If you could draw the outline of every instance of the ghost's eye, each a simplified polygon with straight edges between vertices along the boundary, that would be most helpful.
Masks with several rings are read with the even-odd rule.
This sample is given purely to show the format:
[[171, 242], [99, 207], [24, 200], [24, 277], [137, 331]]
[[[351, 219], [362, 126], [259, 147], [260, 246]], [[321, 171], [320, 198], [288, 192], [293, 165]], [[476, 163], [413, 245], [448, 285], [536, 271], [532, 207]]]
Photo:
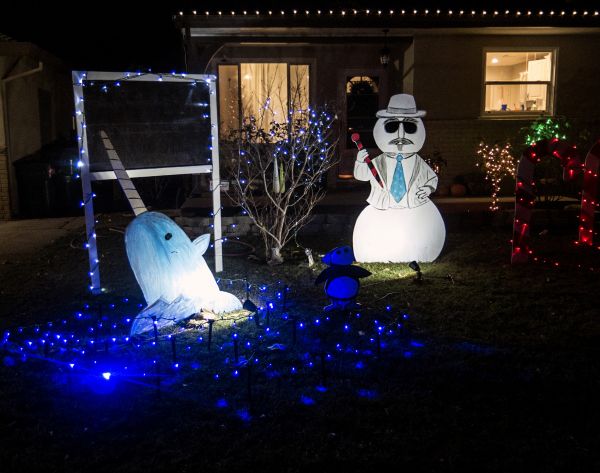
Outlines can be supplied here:
[[172, 234], [170, 233], [166, 233], [165, 236], [165, 240], [170, 240], [172, 238]]
[[340, 250], [338, 250], [337, 249], [336, 254], [341, 254]]
[[349, 249], [348, 248], [344, 248], [344, 253], [348, 253]]
[[417, 123], [410, 121], [405, 121], [403, 122], [402, 122], [404, 130], [407, 134], [412, 134], [416, 133], [417, 129]]
[[386, 133], [394, 133], [398, 131], [400, 123], [398, 120], [390, 120], [385, 123], [384, 126]]

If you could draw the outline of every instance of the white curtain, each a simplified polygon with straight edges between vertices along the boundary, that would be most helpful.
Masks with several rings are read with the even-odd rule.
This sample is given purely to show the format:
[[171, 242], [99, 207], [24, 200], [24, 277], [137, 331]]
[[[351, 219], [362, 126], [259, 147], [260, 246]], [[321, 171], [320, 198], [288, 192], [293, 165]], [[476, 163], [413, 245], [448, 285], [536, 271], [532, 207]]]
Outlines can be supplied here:
[[241, 63], [241, 80], [242, 114], [244, 118], [254, 116], [259, 127], [269, 129], [271, 121], [280, 122], [286, 122], [287, 114], [288, 91], [287, 68], [287, 63]]

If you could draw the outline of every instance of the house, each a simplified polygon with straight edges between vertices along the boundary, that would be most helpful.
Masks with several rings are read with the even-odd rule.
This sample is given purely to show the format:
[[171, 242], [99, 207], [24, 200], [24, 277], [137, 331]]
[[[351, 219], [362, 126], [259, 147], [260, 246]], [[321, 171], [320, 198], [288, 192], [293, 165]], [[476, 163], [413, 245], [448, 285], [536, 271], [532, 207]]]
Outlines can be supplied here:
[[237, 126], [244, 114], [257, 110], [269, 94], [269, 88], [277, 87], [279, 113], [284, 113], [291, 96], [301, 94], [311, 104], [335, 104], [342, 130], [339, 142], [340, 164], [329, 177], [328, 185], [333, 188], [353, 181], [352, 172], [356, 149], [350, 139], [351, 133], [359, 131], [367, 147], [375, 147], [370, 130], [375, 121], [375, 112], [386, 107], [390, 95], [403, 92], [415, 95], [418, 108], [426, 110], [425, 124], [428, 136], [421, 155], [429, 155], [438, 149], [448, 163], [439, 180], [448, 185], [456, 176], [476, 171], [476, 149], [481, 137], [490, 142], [514, 138], [519, 129], [543, 115], [567, 117], [574, 126], [587, 129], [593, 137], [600, 137], [600, 89], [597, 82], [600, 73], [600, 16], [598, 11], [528, 10], [377, 10], [329, 9], [267, 10], [260, 8], [243, 10], [178, 12], [174, 20], [183, 33], [188, 72], [218, 74], [221, 138], [226, 138], [228, 130]]
[[59, 59], [30, 43], [14, 41], [4, 35], [0, 35], [0, 220], [5, 220], [20, 214], [19, 193], [17, 174], [17, 161], [36, 152], [59, 139], [71, 138], [73, 107], [72, 88], [70, 73]]

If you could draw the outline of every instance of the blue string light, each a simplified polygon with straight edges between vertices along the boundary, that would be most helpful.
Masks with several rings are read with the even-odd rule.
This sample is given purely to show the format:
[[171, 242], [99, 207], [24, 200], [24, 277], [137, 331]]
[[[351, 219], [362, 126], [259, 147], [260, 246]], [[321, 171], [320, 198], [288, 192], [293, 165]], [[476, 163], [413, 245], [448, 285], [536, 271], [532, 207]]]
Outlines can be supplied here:
[[[325, 373], [331, 363], [351, 369], [363, 370], [370, 366], [368, 362], [378, 351], [385, 350], [389, 356], [397, 356], [408, 359], [414, 356], [416, 350], [425, 347], [422, 341], [404, 339], [394, 330], [409, 318], [406, 313], [397, 313], [390, 305], [383, 310], [372, 308], [362, 308], [378, 315], [370, 325], [354, 326], [340, 316], [332, 317], [328, 314], [289, 313], [289, 309], [276, 314], [282, 294], [291, 290], [280, 282], [268, 284], [250, 284], [246, 278], [230, 279], [221, 278], [219, 282], [239, 285], [242, 291], [249, 291], [252, 297], [263, 299], [263, 305], [271, 310], [272, 324], [238, 332], [238, 326], [248, 320], [247, 316], [232, 318], [223, 317], [217, 321], [230, 330], [230, 337], [217, 342], [217, 350], [213, 356], [223, 357], [221, 365], [212, 363], [214, 371], [210, 374], [216, 383], [224, 377], [232, 380], [249, 379], [244, 374], [248, 366], [256, 367], [270, 379], [288, 376], [306, 376], [311, 380], [315, 366]], [[160, 334], [158, 339], [131, 339], [127, 336], [132, 318], [126, 314], [139, 304], [127, 298], [106, 305], [111, 311], [102, 311], [101, 306], [95, 307], [86, 304], [82, 310], [75, 311], [70, 318], [18, 327], [3, 333], [2, 346], [10, 352], [22, 356], [16, 360], [42, 359], [56, 366], [63, 366], [70, 371], [107, 382], [139, 382], [143, 378], [162, 380], [200, 369], [202, 365], [204, 338], [196, 333], [207, 330], [207, 322], [181, 329], [177, 333]], [[185, 350], [178, 350], [177, 358], [164, 363], [154, 347], [166, 341], [174, 345], [182, 339], [187, 342]], [[300, 332], [297, 343], [287, 343], [291, 339], [292, 325]], [[314, 388], [319, 392], [327, 392], [327, 386], [322, 382]], [[364, 391], [360, 396], [370, 398], [377, 396], [370, 391]], [[379, 350], [374, 349], [377, 335], [382, 340]], [[286, 353], [278, 359], [273, 359], [273, 353]], [[235, 357], [231, 356], [234, 350], [240, 353]], [[370, 331], [368, 338], [364, 336], [366, 330]], [[162, 365], [165, 373], [158, 372]], [[281, 363], [289, 363], [286, 369]]]

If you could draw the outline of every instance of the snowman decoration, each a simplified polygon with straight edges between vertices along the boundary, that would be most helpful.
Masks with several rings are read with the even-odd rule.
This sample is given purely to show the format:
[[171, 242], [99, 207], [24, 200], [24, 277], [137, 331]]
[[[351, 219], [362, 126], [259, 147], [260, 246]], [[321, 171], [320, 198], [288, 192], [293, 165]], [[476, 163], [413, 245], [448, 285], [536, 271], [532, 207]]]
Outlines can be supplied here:
[[354, 169], [354, 177], [358, 180], [371, 182], [371, 191], [367, 200], [369, 204], [360, 214], [355, 224], [353, 236], [353, 247], [357, 262], [407, 262], [412, 261], [431, 262], [439, 256], [445, 240], [445, 225], [437, 208], [428, 197], [437, 187], [438, 176], [417, 153], [423, 146], [426, 135], [421, 117], [425, 116], [426, 111], [418, 110], [413, 95], [399, 94], [391, 97], [387, 109], [377, 112], [378, 119], [373, 131], [376, 144], [383, 153], [371, 160], [366, 149], [362, 147], [357, 134], [352, 137], [359, 149]]

